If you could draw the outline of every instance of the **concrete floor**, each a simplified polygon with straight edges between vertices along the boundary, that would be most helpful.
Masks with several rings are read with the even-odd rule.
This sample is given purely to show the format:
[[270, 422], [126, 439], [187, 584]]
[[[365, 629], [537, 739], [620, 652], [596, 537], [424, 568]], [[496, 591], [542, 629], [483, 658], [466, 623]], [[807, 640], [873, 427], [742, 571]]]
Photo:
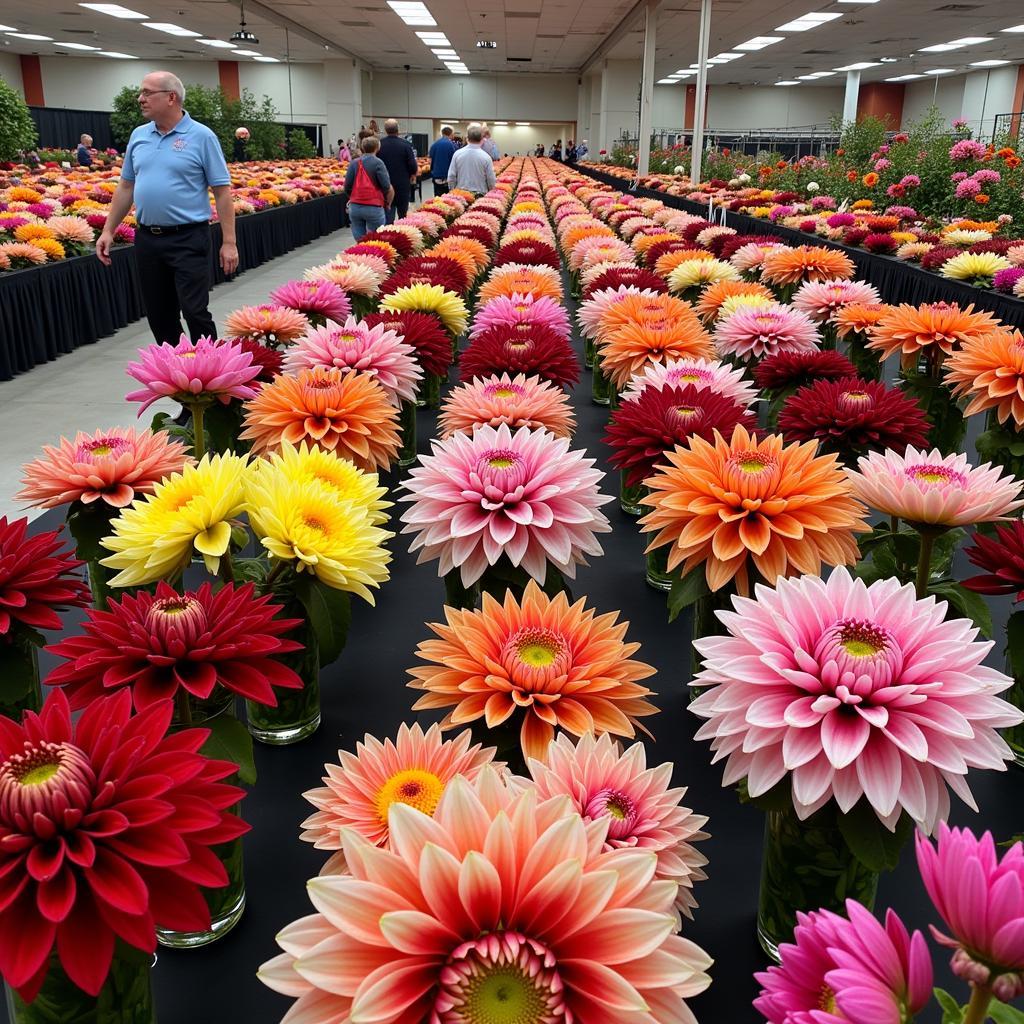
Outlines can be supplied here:
[[[135, 383], [123, 370], [137, 355], [137, 350], [153, 341], [145, 321], [139, 321], [92, 345], [85, 346], [9, 381], [0, 382], [0, 453], [0, 515], [35, 518], [41, 510], [24, 508], [12, 498], [20, 488], [21, 466], [39, 454], [44, 444], [56, 444], [62, 435], [71, 438], [77, 432], [137, 424], [148, 425], [156, 411], [178, 412], [178, 404], [168, 401], [155, 404], [138, 421], [136, 404], [123, 401]], [[230, 313], [241, 306], [266, 302], [270, 292], [285, 281], [301, 277], [305, 268], [326, 262], [352, 243], [351, 232], [346, 227], [212, 289], [210, 308], [219, 327]]]

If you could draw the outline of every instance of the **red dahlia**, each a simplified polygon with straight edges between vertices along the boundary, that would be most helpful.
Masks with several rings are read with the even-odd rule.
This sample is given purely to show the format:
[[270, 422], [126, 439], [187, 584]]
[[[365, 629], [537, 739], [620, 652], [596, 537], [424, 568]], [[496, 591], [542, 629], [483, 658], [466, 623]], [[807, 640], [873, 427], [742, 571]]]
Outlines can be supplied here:
[[586, 290], [585, 298], [604, 289], [616, 289], [621, 286], [634, 286], [641, 290], [648, 289], [660, 293], [668, 293], [668, 287], [666, 281], [659, 275], [652, 271], [637, 267], [614, 267], [605, 271], [596, 278]]
[[712, 222], [705, 220], [698, 220], [688, 223], [682, 230], [682, 236], [685, 241], [696, 244], [697, 236], [707, 228], [716, 226]]
[[852, 376], [834, 380], [819, 380], [799, 390], [786, 401], [779, 416], [779, 428], [787, 441], [819, 440], [822, 452], [839, 454], [847, 462], [873, 451], [881, 452], [888, 448], [902, 451], [909, 445], [918, 448], [925, 448], [930, 424], [924, 411], [916, 402], [901, 391], [878, 382]]
[[440, 319], [436, 315], [419, 312], [405, 311], [370, 314], [361, 321], [369, 327], [380, 325], [401, 335], [404, 341], [415, 349], [417, 361], [424, 372], [444, 377], [451, 362], [451, 341]]
[[62, 624], [58, 612], [71, 607], [83, 607], [89, 603], [89, 588], [72, 574], [83, 563], [60, 550], [62, 541], [58, 530], [29, 535], [27, 517], [9, 523], [5, 516], [0, 518], [0, 639], [6, 638], [19, 626], [31, 629], [60, 629]]
[[643, 258], [646, 268], [654, 268], [659, 258], [666, 253], [694, 249], [695, 245], [676, 239], [678, 240], [664, 240], [656, 242], [646, 249]]
[[493, 261], [493, 267], [499, 267], [510, 263], [515, 264], [533, 266], [548, 266], [557, 270], [561, 268], [561, 260], [555, 248], [547, 243], [538, 241], [518, 240], [501, 245]]
[[274, 377], [281, 373], [283, 362], [283, 355], [276, 350], [272, 349], [249, 337], [242, 337], [219, 341], [218, 344], [231, 344], [253, 356], [251, 365], [260, 367], [259, 375], [254, 380], [261, 382], [268, 383], [273, 381]]
[[846, 357], [834, 350], [801, 352], [781, 352], [765, 359], [755, 369], [755, 381], [760, 389], [774, 394], [803, 387], [817, 380], [829, 380], [856, 375], [856, 369]]
[[967, 558], [986, 573], [964, 581], [964, 586], [978, 593], [997, 596], [1014, 595], [1016, 603], [1024, 599], [1024, 522], [1017, 520], [996, 527], [996, 537], [990, 537], [976, 532], [973, 537], [973, 545], [966, 550]]
[[472, 223], [460, 223], [456, 222], [442, 233], [442, 238], [455, 237], [464, 237], [476, 240], [489, 249], [493, 248], [495, 241], [494, 233], [482, 224]]
[[444, 285], [447, 289], [463, 295], [473, 283], [467, 269], [455, 260], [448, 257], [433, 255], [429, 252], [421, 256], [411, 257], [403, 262], [398, 272], [406, 272], [436, 278], [436, 282]]
[[573, 385], [578, 381], [580, 372], [579, 362], [569, 342], [555, 330], [538, 323], [523, 322], [515, 324], [498, 324], [478, 334], [462, 354], [460, 364], [461, 381], [466, 382], [476, 377], [486, 378], [494, 374], [509, 373], [535, 374], [562, 387]]
[[373, 241], [386, 242], [398, 251], [400, 258], [405, 259], [412, 255], [414, 247], [413, 241], [406, 235], [400, 231], [376, 231], [370, 232], [363, 236], [357, 244], [364, 246]]
[[[414, 258], [404, 261], [381, 285], [379, 296], [383, 297], [392, 294], [401, 288], [418, 284], [431, 285], [438, 285], [455, 294], [462, 295], [466, 289], [466, 278], [464, 269], [447, 258], [443, 262], [439, 259], [427, 261], [432, 267], [420, 265], [409, 266], [414, 262]], [[454, 271], [448, 264], [454, 265]]]
[[198, 728], [167, 736], [174, 702], [162, 701], [133, 717], [127, 692], [94, 701], [73, 726], [67, 697], [58, 692], [50, 696], [40, 715], [28, 711], [22, 725], [0, 718], [0, 974], [27, 1001], [33, 1000], [45, 979], [53, 950], [70, 979], [85, 992], [96, 996], [107, 978], [116, 938], [152, 954], [156, 947], [155, 927], [192, 932], [210, 927], [210, 913], [199, 887], [221, 888], [229, 881], [223, 865], [209, 848], [244, 835], [249, 826], [226, 810], [245, 796], [243, 789], [222, 782], [238, 770], [234, 763], [207, 759], [197, 752], [210, 733]]
[[130, 686], [134, 707], [140, 711], [161, 700], [175, 697], [180, 687], [196, 698], [207, 700], [218, 684], [250, 700], [275, 707], [278, 701], [272, 687], [296, 689], [304, 685], [299, 676], [274, 658], [302, 648], [301, 644], [282, 637], [302, 621], [275, 617], [281, 609], [266, 596], [255, 598], [253, 585], [225, 586], [215, 593], [207, 582], [196, 592], [179, 593], [162, 581], [155, 595], [143, 592], [109, 603], [109, 611], [90, 611], [82, 635], [67, 638], [46, 649], [67, 661], [48, 675], [46, 685], [63, 687], [74, 709], [82, 708], [109, 691]]
[[[349, 247], [344, 250], [344, 254], [353, 256], [360, 255], [371, 255], [384, 260], [391, 267], [401, 255], [397, 254], [397, 247], [391, 255], [392, 259], [389, 260], [385, 250], [381, 247], [369, 244], [358, 243]], [[387, 241], [387, 239], [379, 239], [383, 241]]]
[[682, 387], [646, 388], [634, 399], [623, 401], [611, 419], [604, 440], [614, 450], [609, 460], [614, 467], [627, 472], [626, 484], [632, 488], [654, 474], [655, 466], [663, 461], [664, 454], [679, 445], [686, 445], [690, 437], [696, 435], [713, 443], [715, 430], [729, 438], [738, 423], [749, 429], [756, 428], [756, 417], [736, 402], [706, 389], [699, 390], [690, 383]]

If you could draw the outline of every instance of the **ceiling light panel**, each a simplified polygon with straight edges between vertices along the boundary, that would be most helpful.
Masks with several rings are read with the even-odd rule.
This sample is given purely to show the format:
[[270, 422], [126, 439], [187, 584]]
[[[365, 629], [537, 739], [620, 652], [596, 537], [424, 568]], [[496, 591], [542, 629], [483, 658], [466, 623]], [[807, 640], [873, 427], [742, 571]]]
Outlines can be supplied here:
[[1004, 33], [1024, 33], [1024, 24], [1020, 24], [1001, 30]]
[[278, 58], [267, 56], [258, 55], [253, 57], [253, 60], [259, 62], [276, 63], [280, 62]]
[[990, 67], [1003, 66], [1009, 64], [1011, 61], [1000, 59], [990, 59], [970, 63], [970, 67]]
[[798, 86], [799, 82], [795, 80], [787, 80], [785, 81], [774, 82], [775, 86]]
[[257, 57], [261, 56], [261, 53], [257, 51], [245, 50], [241, 49], [237, 49], [233, 52], [235, 56], [240, 56]]
[[234, 43], [229, 42], [217, 39], [205, 39], [201, 38], [196, 41], [201, 44], [215, 48], [234, 49], [236, 48]]
[[100, 51], [100, 55], [116, 59], [136, 60], [140, 58], [133, 55], [115, 51]]
[[100, 51], [99, 47], [73, 42], [62, 42], [55, 44], [62, 48], [84, 51]]
[[9, 32], [5, 34], [18, 38], [33, 41], [53, 41], [51, 37], [44, 35], [31, 33], [13, 32]]
[[782, 41], [784, 37], [778, 36], [758, 36], [736, 46], [734, 49], [744, 51], [754, 51], [762, 49]]
[[191, 37], [196, 38], [201, 37], [201, 33], [193, 31], [171, 23], [149, 22], [143, 22], [144, 26], [170, 35], [181, 37]]
[[841, 17], [841, 13], [825, 13], [813, 12], [785, 24], [777, 27], [775, 31], [784, 32], [801, 32], [810, 30]]
[[834, 71], [856, 71], [865, 70], [872, 67], [880, 66], [880, 62], [859, 62], [848, 65], [835, 68]]
[[16, 27], [12, 26], [4, 25], [0, 25], [0, 32], [12, 32], [16, 31]]
[[144, 20], [150, 16], [127, 8], [117, 4], [99, 3], [80, 3], [79, 6], [101, 13], [118, 18], [128, 20]]
[[926, 71], [922, 72], [926, 75], [941, 75], [953, 73], [957, 69], [947, 68], [941, 68], [937, 69], [924, 70]]
[[392, 8], [405, 24], [412, 26], [418, 25], [431, 26], [438, 24], [423, 3], [418, 0], [388, 0], [388, 6]]

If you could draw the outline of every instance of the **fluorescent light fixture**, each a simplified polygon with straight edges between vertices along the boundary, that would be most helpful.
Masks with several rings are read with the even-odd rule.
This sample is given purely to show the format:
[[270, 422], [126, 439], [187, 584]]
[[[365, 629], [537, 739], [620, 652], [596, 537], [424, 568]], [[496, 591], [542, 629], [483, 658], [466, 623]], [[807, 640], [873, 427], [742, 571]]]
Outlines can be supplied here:
[[132, 60], [139, 59], [137, 56], [115, 51], [100, 51], [100, 55], [106, 56], [115, 59], [121, 59]]
[[62, 48], [85, 51], [99, 51], [99, 47], [73, 42], [60, 42], [55, 44]]
[[217, 39], [203, 39], [201, 38], [196, 41], [201, 44], [216, 48], [235, 49], [235, 44], [230, 42]]
[[745, 53], [733, 52], [725, 52], [716, 55], [716, 59], [721, 59], [730, 61], [744, 57]]
[[458, 57], [458, 53], [452, 49], [433, 49], [432, 52], [437, 56], [443, 58], [454, 58]]
[[800, 32], [809, 30], [841, 17], [841, 13], [825, 13], [813, 12], [775, 28], [780, 32]]
[[129, 19], [142, 20], [146, 19], [148, 15], [140, 13], [117, 4], [105, 3], [79, 3], [79, 6], [118, 18], [123, 19]]
[[879, 62], [857, 62], [852, 64], [835, 68], [834, 71], [855, 71], [864, 70], [872, 67], [879, 66]]
[[970, 63], [970, 66], [975, 67], [991, 67], [1002, 66], [1010, 63], [1010, 61], [1001, 59], [990, 59]]
[[912, 73], [884, 79], [889, 82], [899, 82], [920, 79], [925, 75]]
[[990, 41], [994, 41], [994, 37], [975, 37], [969, 36], [952, 40], [951, 43], [958, 46], [965, 46], [974, 45]]
[[707, 62], [708, 65], [715, 65], [726, 64], [730, 61], [719, 58], [709, 58]]
[[465, 74], [467, 75], [471, 73], [468, 68], [459, 68], [453, 67], [449, 69], [453, 74]]
[[833, 77], [837, 73], [833, 71], [821, 71], [802, 76], [797, 76], [802, 79], [818, 79], [826, 77]]
[[7, 34], [14, 37], [34, 41], [52, 41], [52, 37], [32, 33], [8, 32]]
[[786, 80], [774, 83], [775, 86], [798, 86], [799, 82], [795, 80]]
[[899, 58], [893, 57], [880, 57], [879, 59], [881, 63], [894, 63], [899, 61]]
[[193, 31], [171, 23], [149, 22], [144, 22], [144, 26], [170, 35], [182, 37], [191, 37], [196, 38], [201, 37], [201, 33]]
[[508, 126], [508, 122], [506, 121], [495, 121], [494, 124], [496, 126]]
[[388, 4], [406, 25], [423, 25], [430, 26], [438, 24], [423, 3], [418, 0], [388, 0]]
[[1004, 33], [1024, 33], [1024, 24], [1020, 24], [1001, 30]]
[[737, 45], [734, 49], [744, 51], [753, 51], [760, 50], [776, 43], [783, 41], [784, 37], [778, 36], [758, 36]]
[[938, 69], [932, 69], [922, 72], [926, 75], [942, 75], [952, 73], [957, 69], [943, 68]]
[[657, 84], [662, 85], [666, 85], [677, 84], [678, 79], [668, 78], [658, 80]]
[[281, 61], [277, 58], [269, 56], [264, 56], [260, 55], [254, 57], [253, 60], [258, 62], [277, 63]]
[[524, 127], [528, 127], [531, 126], [531, 122], [516, 122], [516, 126]]
[[4, 25], [0, 25], [0, 32], [4, 32], [4, 33], [16, 31], [16, 27], [12, 26]]
[[444, 33], [439, 31], [434, 32], [419, 31], [415, 33], [417, 36], [425, 41], [439, 40], [443, 40], [446, 38]]
[[258, 51], [244, 50], [239, 49], [234, 51], [234, 55], [239, 56], [258, 57], [262, 55]]

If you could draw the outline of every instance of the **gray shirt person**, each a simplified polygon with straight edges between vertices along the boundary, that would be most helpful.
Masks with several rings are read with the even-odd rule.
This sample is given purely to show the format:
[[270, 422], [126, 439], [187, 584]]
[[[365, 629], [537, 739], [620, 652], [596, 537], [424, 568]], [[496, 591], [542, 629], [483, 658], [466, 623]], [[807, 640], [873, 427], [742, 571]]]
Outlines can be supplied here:
[[467, 132], [467, 145], [457, 151], [452, 158], [447, 181], [450, 188], [459, 188], [481, 195], [495, 187], [496, 177], [491, 157], [481, 148], [482, 132], [479, 126], [470, 126]]

